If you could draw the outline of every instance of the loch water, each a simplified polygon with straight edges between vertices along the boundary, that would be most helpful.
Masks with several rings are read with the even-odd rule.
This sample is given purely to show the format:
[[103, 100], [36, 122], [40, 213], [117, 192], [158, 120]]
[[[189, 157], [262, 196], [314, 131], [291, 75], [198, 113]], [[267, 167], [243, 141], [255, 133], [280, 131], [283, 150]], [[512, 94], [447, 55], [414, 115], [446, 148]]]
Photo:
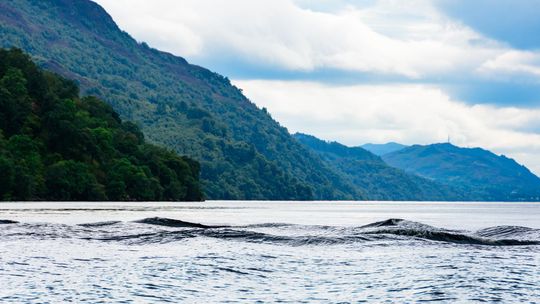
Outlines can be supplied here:
[[366, 202], [211, 202], [196, 203], [0, 203], [0, 303], [277, 303], [410, 303], [431, 302], [454, 303], [540, 303], [540, 204], [530, 203]]

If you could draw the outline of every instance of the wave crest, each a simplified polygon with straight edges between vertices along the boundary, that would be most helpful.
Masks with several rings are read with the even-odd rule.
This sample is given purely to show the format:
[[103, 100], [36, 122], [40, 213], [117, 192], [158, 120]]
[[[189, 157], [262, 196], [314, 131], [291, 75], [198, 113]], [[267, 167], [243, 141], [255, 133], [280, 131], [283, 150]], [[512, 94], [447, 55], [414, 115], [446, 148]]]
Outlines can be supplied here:
[[134, 222], [138, 223], [161, 226], [180, 228], [219, 228], [219, 226], [210, 226], [197, 223], [188, 222], [175, 219], [155, 217], [151, 218], [147, 218], [140, 220]]
[[[112, 242], [122, 242], [128, 244], [144, 244], [167, 243], [198, 237], [203, 237], [227, 241], [235, 241], [287, 245], [291, 246], [357, 244], [357, 243], [394, 244], [398, 241], [415, 241], [440, 242], [454, 244], [496, 246], [513, 246], [540, 245], [540, 229], [512, 226], [499, 226], [486, 228], [475, 232], [443, 229], [417, 222], [400, 219], [390, 219], [356, 227], [312, 226], [274, 223], [242, 226], [213, 226], [167, 218], [153, 217], [131, 222], [121, 222], [115, 221], [91, 223], [72, 226], [56, 224], [26, 224], [5, 220], [0, 220], [4, 224], [12, 224], [0, 230], [0, 241], [6, 238], [52, 239], [63, 238]], [[101, 229], [88, 229], [97, 226]]]

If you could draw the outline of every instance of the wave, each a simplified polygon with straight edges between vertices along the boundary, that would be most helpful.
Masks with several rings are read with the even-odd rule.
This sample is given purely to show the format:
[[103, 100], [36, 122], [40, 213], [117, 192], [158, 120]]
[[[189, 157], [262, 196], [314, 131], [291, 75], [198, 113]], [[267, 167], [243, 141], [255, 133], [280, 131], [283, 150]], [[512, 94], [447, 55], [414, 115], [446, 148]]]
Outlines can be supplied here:
[[147, 244], [164, 243], [168, 243], [198, 237], [203, 237], [227, 241], [237, 241], [250, 243], [273, 244], [292, 246], [321, 245], [336, 245], [350, 243], [355, 243], [361, 240], [366, 241], [370, 239], [366, 237], [340, 237], [310, 236], [292, 236], [280, 235], [251, 231], [223, 228], [215, 229], [188, 229], [173, 231], [162, 231], [150, 233], [146, 233], [126, 235], [117, 235], [97, 238], [96, 240], [105, 241], [118, 241], [130, 244], [139, 244], [143, 245]]
[[102, 227], [109, 226], [121, 223], [121, 221], [107, 221], [103, 222], [87, 223], [82, 224], [78, 224], [78, 226], [87, 227]]
[[428, 225], [412, 221], [408, 221], [403, 219], [390, 219], [384, 221], [378, 222], [360, 227], [367, 230], [362, 233], [380, 235], [392, 235], [403, 236], [432, 241], [460, 244], [500, 246], [511, 246], [540, 245], [540, 237], [530, 238], [514, 238], [519, 234], [523, 236], [524, 231], [530, 232], [534, 231], [539, 232], [540, 230], [525, 227], [505, 226], [499, 226], [483, 229], [476, 232], [470, 232], [438, 228]]
[[404, 223], [406, 221], [403, 219], [390, 219], [386, 220], [377, 222], [362, 226], [359, 228], [365, 228], [380, 227], [397, 226]]
[[[18, 225], [10, 225], [0, 231], [0, 241], [5, 237], [27, 237], [35, 239], [48, 238], [64, 238], [111, 242], [120, 242], [128, 244], [145, 244], [168, 243], [198, 237], [202, 237], [226, 241], [233, 241], [274, 244], [294, 246], [354, 244], [358, 243], [391, 244], [415, 241], [470, 245], [499, 246], [517, 246], [540, 245], [540, 229], [512, 226], [499, 226], [486, 228], [475, 232], [443, 229], [417, 222], [400, 219], [390, 219], [361, 226], [353, 227], [313, 226], [286, 224], [263, 224], [240, 226], [213, 226], [166, 218], [153, 217], [130, 222], [122, 222], [116, 221], [82, 224], [74, 226], [47, 224], [18, 224], [14, 221], [0, 220], [0, 223], [9, 223]], [[103, 229], [87, 229], [93, 227], [100, 227]]]
[[19, 222], [11, 220], [0, 220], [0, 224], [18, 224]]
[[540, 241], [530, 240], [508, 239], [504, 239], [486, 238], [478, 235], [449, 231], [414, 229], [384, 229], [365, 233], [370, 234], [386, 234], [412, 237], [426, 240], [451, 243], [461, 244], [480, 245], [501, 246], [537, 245], [540, 245]]
[[535, 229], [526, 227], [518, 226], [498, 226], [494, 227], [491, 227], [479, 230], [476, 234], [483, 237], [510, 237], [515, 238], [524, 237], [530, 235], [540, 235], [540, 229]]
[[134, 222], [138, 223], [161, 226], [180, 228], [201, 228], [205, 229], [212, 228], [220, 228], [224, 226], [210, 226], [197, 223], [188, 222], [174, 219], [166, 218], [154, 217], [152, 218], [147, 218], [140, 220]]

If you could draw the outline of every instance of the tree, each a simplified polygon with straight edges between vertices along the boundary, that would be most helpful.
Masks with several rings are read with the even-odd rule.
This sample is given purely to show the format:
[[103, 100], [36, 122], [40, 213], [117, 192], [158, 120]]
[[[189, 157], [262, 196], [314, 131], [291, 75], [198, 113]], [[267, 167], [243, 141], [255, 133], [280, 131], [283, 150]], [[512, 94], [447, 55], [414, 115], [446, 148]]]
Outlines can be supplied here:
[[136, 124], [122, 121], [111, 106], [94, 97], [78, 98], [78, 88], [73, 82], [39, 69], [30, 61], [29, 57], [17, 50], [8, 51], [0, 49], [0, 200], [164, 200], [202, 200], [202, 194], [198, 180], [199, 172], [198, 163], [190, 159], [181, 157], [167, 150], [145, 143], [143, 134]]
[[98, 184], [88, 165], [71, 160], [66, 161], [61, 161], [54, 164], [47, 169], [46, 173], [47, 197], [54, 200], [65, 201], [74, 200], [76, 201], [81, 200], [98, 201], [107, 199], [102, 186]]

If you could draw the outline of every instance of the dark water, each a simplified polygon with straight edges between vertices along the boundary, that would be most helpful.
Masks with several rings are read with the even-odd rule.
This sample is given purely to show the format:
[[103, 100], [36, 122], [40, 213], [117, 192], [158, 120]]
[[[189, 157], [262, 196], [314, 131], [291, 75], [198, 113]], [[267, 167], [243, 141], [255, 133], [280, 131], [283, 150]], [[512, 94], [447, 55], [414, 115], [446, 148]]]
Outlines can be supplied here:
[[281, 203], [211, 202], [202, 204], [123, 204], [59, 203], [3, 204], [0, 210], [0, 303], [59, 303], [68, 302], [111, 303], [223, 303], [227, 302], [354, 303], [400, 303], [423, 302], [472, 303], [476, 302], [537, 303], [540, 299], [540, 204], [474, 203]]

